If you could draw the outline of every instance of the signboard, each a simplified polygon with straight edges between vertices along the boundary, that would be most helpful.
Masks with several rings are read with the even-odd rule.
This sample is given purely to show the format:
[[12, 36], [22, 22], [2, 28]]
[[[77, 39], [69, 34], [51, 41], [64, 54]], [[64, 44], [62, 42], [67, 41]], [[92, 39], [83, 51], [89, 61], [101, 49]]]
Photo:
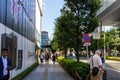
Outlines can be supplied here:
[[93, 33], [93, 39], [100, 39], [100, 34], [98, 33]]
[[92, 44], [90, 43], [84, 43], [83, 46], [90, 46]]
[[17, 69], [21, 69], [22, 67], [23, 55], [23, 50], [18, 50], [18, 64]]
[[83, 37], [83, 41], [86, 42], [90, 42], [90, 38], [88, 34], [84, 34]]

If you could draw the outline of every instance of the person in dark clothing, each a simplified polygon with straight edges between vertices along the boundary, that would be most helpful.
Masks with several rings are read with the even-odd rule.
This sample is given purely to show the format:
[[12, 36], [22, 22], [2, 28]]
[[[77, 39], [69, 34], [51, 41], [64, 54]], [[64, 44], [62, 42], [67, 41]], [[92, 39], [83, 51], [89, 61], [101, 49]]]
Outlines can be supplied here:
[[54, 65], [56, 60], [56, 55], [55, 52], [52, 56], [52, 59]]
[[47, 53], [45, 53], [45, 59], [46, 63], [49, 63], [49, 54]]
[[0, 80], [9, 80], [10, 75], [10, 71], [12, 67], [10, 59], [8, 57], [8, 49], [5, 48], [1, 50], [1, 54], [2, 56], [0, 58]]

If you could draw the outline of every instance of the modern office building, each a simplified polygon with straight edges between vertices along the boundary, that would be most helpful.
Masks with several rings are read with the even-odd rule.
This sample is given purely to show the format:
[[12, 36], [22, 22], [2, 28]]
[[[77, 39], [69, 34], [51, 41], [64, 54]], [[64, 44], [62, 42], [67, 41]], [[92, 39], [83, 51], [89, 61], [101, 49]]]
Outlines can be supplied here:
[[102, 5], [100, 9], [97, 14], [100, 14], [101, 13], [108, 7], [117, 0], [103, 0], [102, 3]]
[[47, 31], [42, 31], [41, 34], [41, 45], [44, 46], [48, 46], [49, 44], [48, 45], [49, 40], [48, 33]]
[[[40, 0], [0, 0], [0, 51], [3, 48], [8, 48], [9, 50], [9, 56], [12, 62], [13, 69], [12, 70], [10, 76], [11, 74], [11, 78], [15, 76], [23, 71], [27, 68], [31, 66], [33, 64], [37, 62], [36, 58], [36, 54], [35, 54], [39, 47], [40, 41], [40, 31], [42, 11], [42, 1]], [[38, 10], [38, 12], [35, 11]], [[1, 56], [1, 52], [0, 54]]]
[[41, 36], [41, 30], [42, 24], [41, 26], [42, 22], [42, 0], [36, 0], [36, 17], [35, 15], [36, 19], [36, 24], [34, 25], [36, 25], [35, 38], [36, 39], [35, 42], [35, 52], [39, 63], [40, 48], [41, 42], [41, 38], [40, 40]]
[[120, 23], [120, 14], [119, 16], [120, 10], [120, 0], [103, 0], [103, 3], [101, 4], [103, 4], [101, 8], [98, 13], [98, 18], [100, 19], [102, 27], [103, 26], [113, 26]]

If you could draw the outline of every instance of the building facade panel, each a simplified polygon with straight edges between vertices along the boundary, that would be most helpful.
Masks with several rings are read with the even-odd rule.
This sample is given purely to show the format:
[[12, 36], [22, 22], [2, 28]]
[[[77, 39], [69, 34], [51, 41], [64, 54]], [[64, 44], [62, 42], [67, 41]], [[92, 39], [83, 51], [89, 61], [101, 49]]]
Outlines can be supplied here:
[[[13, 70], [11, 72], [11, 78], [12, 78], [23, 71], [27, 68], [31, 66], [32, 64], [36, 62], [35, 45], [35, 35], [36, 27], [35, 29], [36, 19], [36, 0], [0, 0], [0, 33], [0, 51], [3, 48], [8, 48], [9, 50], [9, 56], [12, 62]], [[1, 56], [1, 52], [0, 54]]]
[[[104, 9], [100, 9], [101, 11], [99, 11], [100, 13], [98, 14], [98, 17], [100, 19], [101, 23], [103, 26], [114, 26], [114, 25], [119, 24], [119, 19], [120, 19], [120, 16], [119, 13], [120, 13], [120, 0], [104, 0], [107, 1], [106, 3], [103, 4]], [[104, 7], [104, 5], [109, 4], [109, 6]], [[108, 2], [108, 3], [107, 2]]]
[[103, 0], [102, 3], [102, 5], [100, 9], [97, 14], [98, 14], [98, 15], [111, 5], [111, 4], [115, 2], [117, 0]]

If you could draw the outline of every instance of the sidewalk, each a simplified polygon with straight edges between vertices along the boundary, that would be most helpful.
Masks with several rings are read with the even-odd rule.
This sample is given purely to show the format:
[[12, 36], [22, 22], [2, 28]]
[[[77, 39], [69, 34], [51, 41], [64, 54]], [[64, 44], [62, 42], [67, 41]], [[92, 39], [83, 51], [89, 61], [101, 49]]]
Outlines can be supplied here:
[[23, 80], [75, 80], [66, 72], [65, 71], [57, 62], [54, 64], [50, 61], [49, 64], [44, 63], [39, 65], [38, 67], [34, 69], [31, 73], [26, 76]]

